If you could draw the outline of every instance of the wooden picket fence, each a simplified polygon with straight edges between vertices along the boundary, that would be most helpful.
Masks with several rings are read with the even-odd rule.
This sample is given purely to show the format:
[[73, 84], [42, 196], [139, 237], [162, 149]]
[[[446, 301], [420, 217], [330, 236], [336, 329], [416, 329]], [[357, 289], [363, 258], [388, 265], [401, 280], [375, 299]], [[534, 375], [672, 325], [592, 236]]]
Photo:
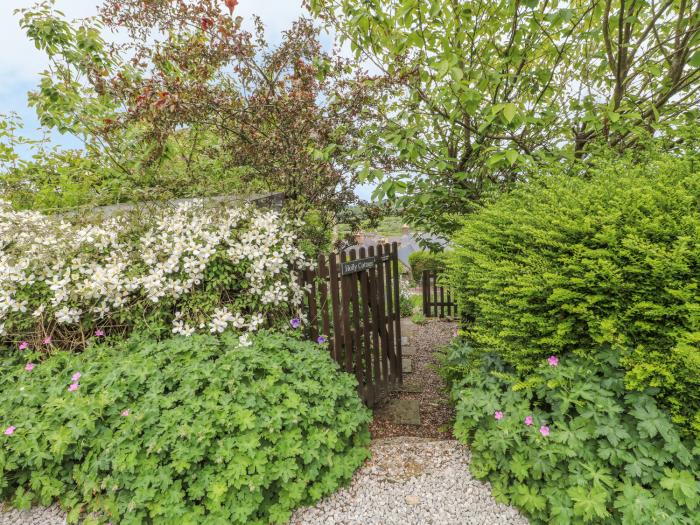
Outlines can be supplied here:
[[308, 287], [305, 303], [308, 319], [309, 338], [316, 340], [321, 336], [328, 338], [331, 355], [345, 371], [355, 374], [358, 382], [358, 393], [365, 403], [371, 407], [396, 384], [402, 383], [401, 325], [400, 321], [398, 249], [396, 242], [335, 253], [319, 255], [316, 268], [302, 272], [301, 283]]
[[449, 318], [458, 317], [458, 306], [450, 288], [438, 284], [438, 276], [434, 271], [424, 270], [422, 274], [422, 294], [423, 314], [427, 317]]

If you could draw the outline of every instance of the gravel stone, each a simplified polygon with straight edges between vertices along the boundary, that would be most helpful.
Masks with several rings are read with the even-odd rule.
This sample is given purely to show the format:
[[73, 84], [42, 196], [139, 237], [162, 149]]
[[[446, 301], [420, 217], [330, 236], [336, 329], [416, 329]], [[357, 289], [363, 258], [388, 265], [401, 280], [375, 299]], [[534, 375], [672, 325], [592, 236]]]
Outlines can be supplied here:
[[66, 525], [66, 516], [56, 504], [48, 508], [42, 507], [35, 507], [27, 511], [19, 511], [0, 504], [0, 525]]
[[470, 453], [466, 447], [454, 440], [440, 440], [412, 437], [395, 437], [375, 440], [372, 444], [372, 457], [353, 477], [351, 484], [323, 500], [313, 507], [297, 510], [288, 525], [527, 525], [528, 521], [515, 508], [496, 502], [492, 496], [489, 484], [474, 479], [469, 472]]

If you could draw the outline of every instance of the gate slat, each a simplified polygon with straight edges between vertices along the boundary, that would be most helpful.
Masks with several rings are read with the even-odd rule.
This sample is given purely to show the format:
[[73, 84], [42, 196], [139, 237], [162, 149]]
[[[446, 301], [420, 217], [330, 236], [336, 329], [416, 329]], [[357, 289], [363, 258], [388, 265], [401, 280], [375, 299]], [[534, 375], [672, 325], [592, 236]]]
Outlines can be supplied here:
[[437, 317], [438, 315], [438, 295], [437, 278], [437, 274], [433, 271], [432, 278], [433, 293], [434, 307], [434, 316]]
[[[352, 365], [353, 343], [353, 336], [351, 328], [350, 310], [351, 302], [351, 288], [350, 283], [351, 279], [351, 275], [341, 276], [340, 278], [341, 284], [341, 299], [342, 309], [341, 313], [344, 333], [343, 356], [344, 367], [347, 372], [353, 373]], [[347, 262], [347, 255], [345, 251], [340, 252], [340, 260], [341, 264]]]
[[[368, 271], [363, 271], [358, 274], [360, 289], [360, 299], [363, 325], [362, 329], [363, 341], [364, 365], [363, 374], [365, 381], [367, 396], [368, 405], [373, 407], [375, 398], [372, 370], [371, 339], [372, 326], [370, 322], [370, 299], [368, 279]], [[359, 258], [363, 259], [367, 257], [366, 249], [362, 246], [359, 251]]]
[[394, 310], [393, 301], [393, 295], [391, 263], [391, 246], [385, 243], [384, 247], [385, 255], [389, 255], [383, 263], [385, 272], [385, 300], [387, 307], [387, 316], [388, 350], [390, 365], [390, 370], [389, 379], [390, 383], [394, 383], [398, 373], [397, 367], [398, 365], [395, 350], [394, 328], [393, 317]]
[[[380, 358], [381, 354], [380, 339], [380, 329], [379, 310], [377, 292], [377, 272], [374, 266], [369, 271], [368, 286], [369, 302], [370, 300], [372, 339], [372, 353], [373, 363], [372, 367], [374, 387], [374, 395], [375, 401], [379, 394], [381, 387], [381, 379]], [[368, 257], [375, 257], [375, 249], [373, 245], [368, 248]]]
[[[368, 399], [364, 376], [361, 326], [359, 298], [358, 296], [359, 278], [360, 272], [355, 272], [348, 275], [350, 291], [350, 295], [349, 299], [352, 306], [351, 315], [352, 313], [352, 336], [353, 342], [352, 346], [353, 352], [352, 358], [355, 373], [362, 396], [361, 396], [366, 403]], [[357, 258], [355, 249], [349, 250], [349, 260], [354, 262]]]
[[394, 313], [395, 327], [396, 345], [397, 371], [397, 377], [399, 384], [403, 383], [402, 348], [401, 323], [400, 298], [400, 279], [398, 261], [398, 246], [397, 242], [392, 242], [392, 255], [391, 259], [393, 270], [394, 301]]
[[390, 370], [389, 336], [387, 328], [386, 307], [386, 299], [384, 271], [384, 263], [380, 261], [384, 255], [384, 250], [382, 245], [377, 245], [377, 256], [380, 262], [377, 265], [377, 299], [379, 307], [379, 329], [381, 344], [381, 362], [382, 384], [384, 391], [388, 389]]
[[332, 343], [334, 358], [342, 367], [343, 361], [343, 355], [342, 351], [344, 342], [343, 339], [343, 326], [341, 314], [341, 308], [339, 280], [339, 273], [336, 254], [330, 252], [329, 257], [329, 276], [331, 296], [331, 303], [333, 319], [333, 341]]

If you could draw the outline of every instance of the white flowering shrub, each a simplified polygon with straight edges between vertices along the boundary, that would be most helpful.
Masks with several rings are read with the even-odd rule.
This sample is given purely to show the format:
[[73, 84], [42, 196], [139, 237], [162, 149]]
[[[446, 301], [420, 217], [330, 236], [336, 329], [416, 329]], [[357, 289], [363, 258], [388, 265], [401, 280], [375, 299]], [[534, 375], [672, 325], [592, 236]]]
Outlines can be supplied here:
[[0, 200], [0, 338], [5, 342], [25, 348], [47, 345], [74, 348], [84, 347], [92, 338], [114, 335], [124, 336], [136, 329], [161, 336], [167, 332], [188, 335], [198, 332], [220, 333], [228, 329], [239, 331], [244, 342], [248, 334], [265, 325], [288, 320], [291, 314], [297, 314], [303, 294], [292, 268], [305, 268], [307, 264], [301, 251], [295, 247], [295, 237], [288, 222], [275, 212], [205, 207], [200, 203], [191, 203], [88, 222], [61, 220], [36, 212], [16, 212]]

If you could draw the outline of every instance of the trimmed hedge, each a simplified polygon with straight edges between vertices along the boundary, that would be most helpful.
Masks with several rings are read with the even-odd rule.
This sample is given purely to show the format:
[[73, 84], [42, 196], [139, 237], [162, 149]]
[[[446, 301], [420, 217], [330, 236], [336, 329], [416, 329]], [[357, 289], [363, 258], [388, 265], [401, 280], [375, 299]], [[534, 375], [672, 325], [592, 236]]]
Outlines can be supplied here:
[[262, 524], [287, 522], [293, 508], [315, 501], [339, 487], [368, 456], [370, 413], [357, 398], [355, 378], [340, 371], [321, 346], [276, 335], [256, 334], [250, 347], [241, 347], [235, 334], [225, 334], [218, 338], [211, 336], [180, 337], [157, 343], [133, 338], [111, 348], [96, 345], [79, 355], [61, 352], [31, 367], [18, 351], [0, 361], [0, 443], [0, 498], [22, 508], [59, 500], [74, 522], [81, 514], [86, 523], [153, 524], [198, 524], [207, 523]]
[[457, 289], [462, 312], [475, 319], [466, 331], [480, 350], [497, 354], [524, 376], [547, 355], [590, 354], [611, 348], [620, 355], [626, 374], [625, 381], [629, 389], [657, 388], [657, 398], [671, 410], [675, 421], [700, 434], [700, 174], [680, 159], [664, 158], [656, 162], [632, 167], [623, 163], [597, 169], [589, 179], [555, 175], [521, 187], [466, 220], [455, 241], [456, 248], [450, 264], [450, 279]]
[[413, 279], [416, 283], [420, 283], [421, 281], [423, 271], [428, 270], [438, 272], [442, 272], [445, 268], [445, 253], [437, 253], [424, 250], [420, 250], [410, 253], [408, 259]]

